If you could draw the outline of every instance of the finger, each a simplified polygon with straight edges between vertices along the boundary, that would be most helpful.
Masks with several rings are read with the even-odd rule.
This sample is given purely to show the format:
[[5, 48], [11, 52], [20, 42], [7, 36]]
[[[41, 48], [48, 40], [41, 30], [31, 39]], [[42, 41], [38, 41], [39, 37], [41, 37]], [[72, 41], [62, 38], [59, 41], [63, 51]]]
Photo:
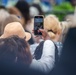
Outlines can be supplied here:
[[39, 29], [39, 31], [43, 31], [45, 29]]
[[44, 29], [39, 29], [39, 32], [43, 33], [44, 31]]

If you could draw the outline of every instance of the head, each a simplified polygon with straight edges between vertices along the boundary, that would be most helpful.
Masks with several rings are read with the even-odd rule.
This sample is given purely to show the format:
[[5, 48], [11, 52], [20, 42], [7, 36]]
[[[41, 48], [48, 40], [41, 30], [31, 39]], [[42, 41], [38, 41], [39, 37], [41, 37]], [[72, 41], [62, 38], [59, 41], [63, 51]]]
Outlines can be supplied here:
[[0, 21], [0, 36], [2, 33], [2, 27], [3, 25], [2, 24], [5, 19], [11, 15], [4, 9], [0, 9], [0, 18], [1, 16]]
[[44, 15], [44, 14], [39, 4], [32, 4], [30, 7], [30, 16], [33, 17], [37, 15]]
[[21, 13], [23, 18], [24, 18], [24, 23], [22, 24], [27, 24], [30, 19], [29, 8], [29, 4], [24, 0], [19, 0], [15, 6]]
[[60, 23], [58, 19], [55, 15], [49, 15], [45, 17], [44, 22], [44, 27], [48, 32], [49, 35], [52, 40], [53, 40], [57, 39], [56, 42], [57, 40], [58, 42], [58, 37], [60, 37], [62, 31], [61, 28]]
[[11, 7], [9, 8], [8, 9], [9, 13], [18, 17], [19, 18], [22, 25], [24, 24], [24, 18], [22, 16], [21, 12], [15, 7]]
[[26, 33], [21, 24], [22, 23], [16, 22], [12, 22], [10, 23], [9, 23], [5, 26], [4, 31], [0, 38], [6, 38], [10, 36], [15, 35], [19, 36], [21, 38], [25, 38], [26, 42], [27, 41], [31, 38], [31, 34], [27, 32]]
[[30, 64], [32, 60], [31, 53], [30, 52], [28, 43], [24, 40], [26, 39], [19, 38], [18, 36], [14, 35], [12, 36], [11, 36], [7, 38], [1, 38], [0, 41], [0, 60], [1, 62], [4, 61], [8, 63], [16, 63], [20, 62], [25, 64], [28, 65]]

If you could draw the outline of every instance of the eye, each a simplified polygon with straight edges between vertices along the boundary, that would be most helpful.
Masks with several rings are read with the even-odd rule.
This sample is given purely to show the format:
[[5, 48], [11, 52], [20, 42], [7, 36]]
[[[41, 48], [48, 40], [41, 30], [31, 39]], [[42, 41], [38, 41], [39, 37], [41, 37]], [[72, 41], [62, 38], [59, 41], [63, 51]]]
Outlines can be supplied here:
[[21, 16], [16, 16], [20, 19], [23, 17]]

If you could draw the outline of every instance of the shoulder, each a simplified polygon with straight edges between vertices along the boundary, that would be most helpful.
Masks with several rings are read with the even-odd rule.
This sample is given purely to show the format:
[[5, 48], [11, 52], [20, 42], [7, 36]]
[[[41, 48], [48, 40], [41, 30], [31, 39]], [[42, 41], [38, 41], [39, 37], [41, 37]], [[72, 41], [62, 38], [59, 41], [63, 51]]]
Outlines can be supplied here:
[[49, 40], [46, 40], [44, 43], [44, 45], [50, 45], [54, 46], [54, 45], [53, 41]]
[[46, 52], [51, 53], [53, 52], [54, 54], [55, 50], [55, 46], [53, 42], [54, 41], [48, 40], [47, 39], [44, 43], [43, 48], [43, 52], [44, 52], [48, 53]]

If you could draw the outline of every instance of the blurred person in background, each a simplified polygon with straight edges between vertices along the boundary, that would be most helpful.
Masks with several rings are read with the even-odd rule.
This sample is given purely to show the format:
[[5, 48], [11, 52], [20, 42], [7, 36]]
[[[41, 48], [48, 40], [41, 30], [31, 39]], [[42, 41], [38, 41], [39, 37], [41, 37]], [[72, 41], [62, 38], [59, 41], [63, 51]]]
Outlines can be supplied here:
[[27, 25], [26, 28], [28, 30], [32, 33], [32, 31], [34, 28], [34, 16], [40, 15], [44, 15], [44, 14], [39, 4], [33, 4], [31, 5], [29, 11], [30, 9], [30, 13], [31, 21], [32, 23]]
[[[31, 39], [31, 44], [34, 44], [37, 40], [35, 38], [34, 34], [32, 32], [33, 29], [34, 29], [34, 20], [31, 17], [34, 17], [35, 15], [42, 15], [43, 14], [43, 12], [41, 8], [38, 4], [33, 4], [30, 7], [29, 4], [23, 0], [23, 1], [18, 1], [17, 4], [15, 6], [21, 13], [23, 18], [23, 23], [22, 24], [23, 24], [23, 27], [24, 27], [25, 31], [29, 31], [32, 34], [33, 39]], [[34, 12], [34, 15], [33, 12]], [[34, 41], [36, 41], [34, 42]], [[33, 9], [32, 9], [33, 8]], [[35, 12], [34, 11], [35, 11]]]
[[[21, 25], [20, 19], [15, 16], [15, 15], [11, 15], [7, 17], [6, 19], [3, 21], [2, 25], [3, 27], [2, 27], [2, 34], [5, 34], [6, 32], [4, 32], [5, 27], [9, 24], [10, 24], [9, 26], [10, 28], [8, 28], [8, 30], [6, 30], [7, 31], [8, 35], [16, 34], [19, 35], [21, 37], [23, 36], [23, 33], [27, 33], [26, 35], [30, 35], [26, 38], [29, 39], [28, 41], [30, 40], [31, 37], [31, 34], [29, 32], [26, 32], [23, 27]], [[15, 25], [13, 24], [11, 28], [11, 24], [10, 23], [14, 22], [15, 23]], [[14, 32], [11, 34], [11, 33], [9, 33], [9, 32]], [[18, 24], [16, 25], [16, 23], [15, 22], [17, 22]], [[17, 26], [19, 25], [20, 27]], [[14, 28], [16, 28], [14, 29]], [[9, 30], [9, 32], [8, 31]], [[11, 18], [11, 19], [10, 19]], [[18, 28], [17, 27], [18, 27]], [[12, 28], [13, 28], [13, 29]], [[29, 43], [30, 44], [30, 43]]]
[[[30, 9], [29, 9], [29, 5], [27, 3], [25, 3], [25, 1], [18, 1], [18, 3], [15, 6], [17, 6], [17, 8], [16, 7], [13, 7], [13, 8], [9, 8], [9, 11], [11, 14], [14, 14], [17, 16], [21, 19], [21, 22], [22, 23], [24, 28], [26, 31], [29, 31], [32, 34], [34, 41], [31, 40], [31, 44], [33, 44], [35, 40], [36, 43], [39, 42], [37, 41], [37, 38], [35, 38], [34, 34], [32, 32], [33, 29], [34, 29], [33, 23], [34, 24], [34, 21], [33, 18], [35, 15], [43, 15], [44, 14], [39, 4], [33, 4], [30, 6]], [[28, 17], [30, 16], [30, 22], [29, 22], [27, 24], [26, 23], [24, 24], [24, 20], [26, 20], [27, 17], [26, 16], [28, 14]], [[30, 15], [29, 15], [29, 10], [30, 10]], [[24, 17], [23, 15], [25, 15]], [[24, 8], [25, 5], [25, 8]], [[27, 12], [26, 11], [27, 11]], [[25, 13], [26, 12], [26, 13]], [[32, 18], [31, 18], [32, 17]], [[39, 39], [39, 38], [38, 38]]]
[[30, 5], [25, 1], [24, 0], [20, 0], [16, 3], [15, 7], [21, 12], [22, 16], [20, 17], [23, 17], [23, 23], [24, 27], [23, 25], [24, 29], [26, 29], [26, 25], [30, 22], [30, 14], [29, 9]]
[[0, 21], [0, 35], [2, 35], [2, 27], [3, 25], [2, 24], [5, 19], [9, 16], [10, 16], [10, 15], [7, 10], [4, 6], [0, 6], [0, 18], [1, 16]]
[[65, 39], [67, 33], [70, 28], [75, 28], [76, 26], [76, 19], [75, 21], [76, 17], [76, 7], [74, 13], [75, 14], [71, 14], [67, 15], [65, 21], [63, 21], [61, 22], [62, 30], [63, 31], [62, 35], [63, 43]]
[[11, 15], [15, 15], [16, 17], [20, 19], [21, 24], [23, 24], [23, 20], [24, 18], [22, 16], [21, 12], [15, 7], [10, 7], [9, 6], [8, 11]]
[[[8, 8], [9, 13], [12, 14], [16, 15], [17, 18], [19, 18], [21, 23], [24, 29], [24, 30], [28, 32], [30, 30], [25, 29], [24, 25], [25, 26], [27, 24], [23, 24], [24, 22], [24, 17], [22, 17], [22, 13], [15, 7], [12, 7]], [[29, 41], [30, 44], [34, 44], [34, 41], [32, 37], [31, 38]], [[25, 11], [24, 14], [26, 14]], [[32, 34], [31, 33], [31, 35], [32, 35]]]
[[[15, 7], [20, 11], [21, 15], [19, 16], [23, 19], [21, 19], [23, 27], [24, 27], [25, 31], [29, 32], [29, 30], [25, 27], [29, 25], [30, 25], [30, 31], [32, 27], [31, 24], [31, 20], [30, 13], [30, 9], [29, 11], [30, 5], [24, 0], [20, 0], [16, 3]], [[34, 44], [34, 42], [33, 38], [31, 38], [30, 43], [30, 44]]]
[[35, 43], [38, 43], [38, 39], [37, 41], [38, 38], [35, 38], [35, 36], [32, 32], [32, 31], [34, 28], [34, 16], [41, 15], [45, 16], [44, 15], [44, 11], [43, 13], [41, 6], [39, 4], [35, 4], [35, 3], [31, 5], [30, 8], [30, 13], [31, 19], [31, 23], [26, 26], [26, 29], [30, 31], [32, 33]]
[[39, 4], [35, 4], [35, 3], [31, 5], [30, 8], [30, 16], [33, 17], [37, 15], [44, 15], [44, 11], [43, 13], [41, 6]]

